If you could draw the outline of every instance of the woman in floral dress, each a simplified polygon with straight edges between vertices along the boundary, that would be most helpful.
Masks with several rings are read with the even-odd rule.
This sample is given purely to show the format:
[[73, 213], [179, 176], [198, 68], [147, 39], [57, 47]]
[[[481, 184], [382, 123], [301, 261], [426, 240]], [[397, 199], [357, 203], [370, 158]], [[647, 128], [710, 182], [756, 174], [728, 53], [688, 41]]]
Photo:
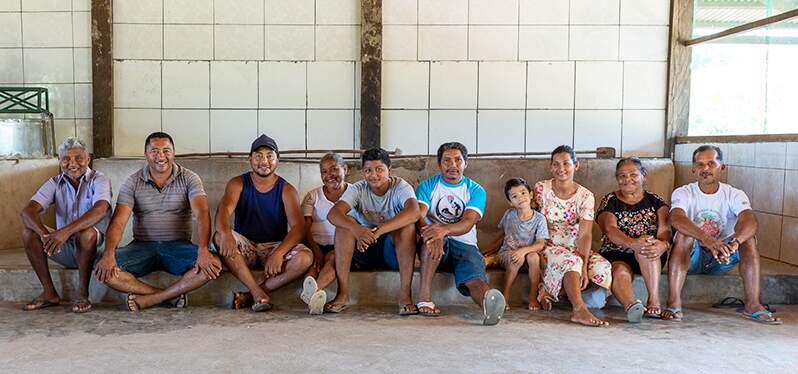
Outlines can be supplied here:
[[557, 300], [563, 288], [573, 308], [571, 321], [588, 326], [605, 326], [609, 323], [594, 316], [588, 309], [582, 298], [581, 291], [587, 288], [591, 282], [605, 289], [609, 289], [612, 281], [610, 263], [599, 255], [591, 251], [592, 229], [595, 199], [591, 192], [574, 181], [574, 173], [580, 167], [572, 147], [563, 145], [556, 148], [551, 154], [551, 171], [553, 178], [536, 183], [534, 188], [536, 201], [540, 212], [547, 218], [550, 239], [543, 251], [546, 264], [539, 299], [545, 309], [550, 310], [552, 302]]

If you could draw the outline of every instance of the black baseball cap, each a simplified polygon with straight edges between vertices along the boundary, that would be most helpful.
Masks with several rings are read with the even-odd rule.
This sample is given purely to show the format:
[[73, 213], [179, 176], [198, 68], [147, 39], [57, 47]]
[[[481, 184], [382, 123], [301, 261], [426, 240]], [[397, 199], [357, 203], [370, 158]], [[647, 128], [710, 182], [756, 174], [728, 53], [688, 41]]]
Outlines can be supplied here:
[[266, 147], [274, 151], [279, 158], [279, 152], [278, 147], [276, 141], [272, 138], [264, 134], [261, 135], [261, 136], [254, 140], [251, 146], [250, 153], [251, 154], [261, 147]]

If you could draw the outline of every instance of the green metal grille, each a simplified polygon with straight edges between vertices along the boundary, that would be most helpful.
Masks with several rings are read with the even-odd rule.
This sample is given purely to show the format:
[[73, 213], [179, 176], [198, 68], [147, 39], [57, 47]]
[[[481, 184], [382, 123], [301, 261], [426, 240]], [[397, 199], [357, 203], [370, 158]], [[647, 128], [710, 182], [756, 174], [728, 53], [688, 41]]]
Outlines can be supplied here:
[[47, 88], [37, 87], [0, 87], [0, 113], [5, 114], [34, 114], [49, 113], [49, 94]]

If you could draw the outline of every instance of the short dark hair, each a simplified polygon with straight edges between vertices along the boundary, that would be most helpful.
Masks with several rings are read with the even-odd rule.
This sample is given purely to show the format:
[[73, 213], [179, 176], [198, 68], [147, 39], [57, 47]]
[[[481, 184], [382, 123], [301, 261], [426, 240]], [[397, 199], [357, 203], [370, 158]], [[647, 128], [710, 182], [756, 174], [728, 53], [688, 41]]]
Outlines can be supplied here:
[[437, 151], [437, 161], [439, 165], [442, 161], [443, 153], [448, 150], [456, 150], [460, 151], [464, 161], [468, 161], [468, 152], [466, 146], [461, 143], [457, 142], [448, 142], [440, 145]]
[[698, 153], [706, 151], [713, 150], [716, 152], [717, 156], [717, 160], [722, 162], [723, 160], [723, 154], [721, 150], [718, 146], [710, 145], [702, 145], [695, 149], [692, 155], [692, 162], [696, 162], [696, 157]]
[[641, 160], [637, 157], [626, 157], [621, 159], [620, 159], [616, 165], [616, 174], [617, 176], [617, 171], [623, 164], [628, 163], [633, 163], [637, 166], [641, 173], [645, 176], [647, 175], [647, 169], [643, 164]]
[[173, 147], [175, 146], [174, 142], [171, 136], [168, 134], [164, 132], [154, 132], [147, 136], [147, 137], [145, 141], [145, 152], [147, 147], [152, 139], [168, 139], [170, 143], [171, 143]]
[[572, 162], [576, 163], [577, 162], [577, 158], [576, 154], [574, 150], [571, 146], [567, 145], [560, 145], [553, 150], [551, 154], [551, 161], [553, 161], [554, 156], [560, 153], [567, 153], [570, 157], [572, 161]]
[[505, 197], [509, 200], [509, 192], [512, 188], [520, 186], [524, 186], [531, 194], [532, 188], [525, 179], [521, 178], [512, 178], [507, 181], [505, 185], [504, 190]]
[[387, 151], [381, 148], [373, 148], [367, 150], [362, 154], [361, 159], [361, 165], [363, 166], [366, 161], [376, 161], [378, 160], [383, 162], [386, 166], [391, 167], [391, 161], [389, 155]]

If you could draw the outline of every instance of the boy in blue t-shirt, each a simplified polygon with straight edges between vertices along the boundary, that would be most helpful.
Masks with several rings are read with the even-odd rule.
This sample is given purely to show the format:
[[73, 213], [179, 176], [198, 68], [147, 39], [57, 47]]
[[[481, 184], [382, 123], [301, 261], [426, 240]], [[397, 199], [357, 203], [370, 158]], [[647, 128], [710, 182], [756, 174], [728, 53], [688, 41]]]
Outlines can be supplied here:
[[477, 246], [476, 225], [482, 217], [486, 201], [486, 192], [480, 185], [463, 175], [467, 163], [468, 151], [462, 143], [453, 142], [441, 144], [437, 152], [437, 159], [441, 173], [422, 182], [416, 190], [416, 195], [421, 211], [421, 218], [417, 224], [418, 230], [422, 237], [421, 258], [421, 283], [417, 306], [421, 315], [437, 317], [441, 313], [432, 301], [431, 292], [432, 280], [437, 269], [454, 273], [457, 289], [465, 296], [471, 296], [474, 301], [483, 308], [484, 317], [483, 325], [496, 325], [503, 316], [505, 305], [504, 295], [496, 289], [491, 289], [487, 281], [484, 260]]

